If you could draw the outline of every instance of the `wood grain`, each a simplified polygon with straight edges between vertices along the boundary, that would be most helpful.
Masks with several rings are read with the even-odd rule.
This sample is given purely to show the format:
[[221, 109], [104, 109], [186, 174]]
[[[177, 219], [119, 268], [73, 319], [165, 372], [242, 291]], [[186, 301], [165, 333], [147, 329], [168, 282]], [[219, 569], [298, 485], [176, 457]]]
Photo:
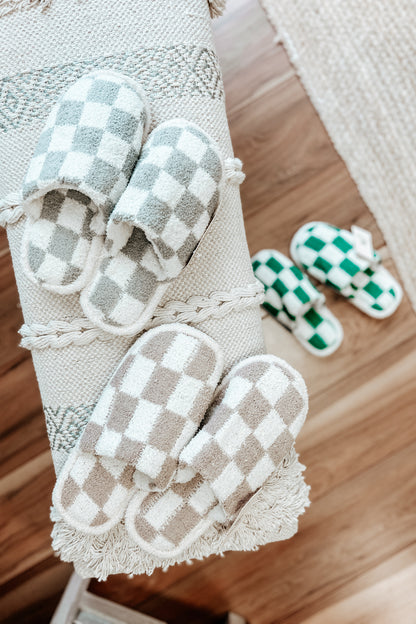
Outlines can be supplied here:
[[[344, 326], [345, 340], [337, 354], [322, 361], [305, 352], [289, 333], [264, 313], [263, 323], [268, 350], [286, 359], [303, 373], [310, 391], [310, 413], [297, 445], [311, 489], [311, 506], [300, 520], [300, 532], [290, 541], [267, 545], [255, 553], [233, 553], [133, 579], [120, 575], [90, 586], [95, 593], [173, 624], [218, 622], [229, 609], [241, 614], [252, 624], [416, 624], [416, 474], [415, 467], [416, 445], [416, 319], [406, 297], [394, 317], [383, 321], [372, 320], [332, 293], [327, 293], [328, 304]], [[241, 189], [250, 252], [269, 246], [287, 253], [291, 236], [305, 220], [325, 220], [345, 228], [355, 223], [370, 229], [389, 270], [396, 271], [378, 226], [364, 204], [303, 89], [256, 0], [230, 0], [226, 14], [213, 24], [223, 70], [231, 132], [236, 155], [242, 159], [247, 178]], [[0, 423], [0, 491], [1, 513], [0, 563], [0, 621], [28, 624], [48, 622], [71, 571], [71, 565], [59, 562], [51, 552], [49, 510], [53, 473], [35, 377], [29, 355], [18, 347], [17, 330], [22, 321], [5, 234], [0, 235], [0, 393], [4, 415]]]

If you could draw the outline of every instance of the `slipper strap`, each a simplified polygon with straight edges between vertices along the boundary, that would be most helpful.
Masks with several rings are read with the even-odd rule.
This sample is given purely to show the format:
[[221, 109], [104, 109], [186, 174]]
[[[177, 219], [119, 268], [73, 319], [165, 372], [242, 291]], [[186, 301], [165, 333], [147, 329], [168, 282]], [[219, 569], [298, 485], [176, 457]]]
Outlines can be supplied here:
[[[281, 254], [272, 250], [262, 250], [253, 259], [253, 268], [255, 276], [262, 282], [266, 289], [265, 299], [266, 307], [286, 325], [293, 330], [296, 325], [297, 318], [303, 315], [313, 307], [321, 307], [325, 302], [325, 296], [313, 286], [307, 276], [288, 259]], [[280, 310], [287, 315], [288, 322], [281, 318]]]
[[[208, 225], [219, 203], [220, 195], [220, 185], [223, 173], [221, 157], [215, 143], [201, 128], [183, 119], [163, 123], [153, 131], [145, 145], [129, 184], [111, 215], [107, 235], [112, 240], [111, 255], [114, 255], [124, 247], [134, 228], [142, 230], [153, 248], [159, 267], [151, 266], [159, 280], [176, 277], [187, 263]], [[144, 262], [151, 262], [150, 256]]]
[[370, 278], [374, 273], [381, 259], [378, 253], [374, 250], [374, 260], [370, 261], [358, 255], [355, 250], [353, 233], [325, 223], [316, 223], [302, 233], [302, 237], [296, 245], [296, 252], [304, 268], [313, 276], [332, 287], [346, 297], [354, 297], [355, 292], [368, 284]]
[[180, 454], [180, 465], [192, 468], [208, 482], [228, 517], [233, 517], [254, 492], [258, 490], [286, 457], [305, 419], [307, 408], [307, 394], [302, 378], [284, 362], [273, 356], [255, 356], [244, 361], [235, 367], [221, 385], [218, 395], [206, 418], [206, 423]]
[[143, 97], [133, 81], [113, 71], [99, 70], [83, 76], [64, 92], [52, 110], [40, 137], [24, 181], [22, 191], [25, 211], [35, 219], [40, 217], [41, 203], [32, 201], [52, 190], [62, 188], [76, 189], [91, 199], [99, 210], [107, 217], [125, 189], [140, 152], [144, 130], [148, 120], [148, 115]]
[[81, 452], [116, 459], [136, 468], [135, 483], [140, 487], [148, 489], [163, 489], [167, 486], [177, 467], [177, 459], [182, 448], [195, 433], [208, 407], [222, 371], [222, 357], [215, 342], [200, 331], [183, 325], [172, 324], [155, 328], [137, 340], [124, 357], [102, 394], [80, 439], [79, 445]]

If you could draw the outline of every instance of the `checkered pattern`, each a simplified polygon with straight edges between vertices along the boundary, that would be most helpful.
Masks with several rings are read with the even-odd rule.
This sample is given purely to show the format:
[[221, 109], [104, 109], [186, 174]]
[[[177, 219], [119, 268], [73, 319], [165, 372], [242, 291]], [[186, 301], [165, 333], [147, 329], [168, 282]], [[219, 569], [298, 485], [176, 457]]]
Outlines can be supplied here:
[[25, 243], [22, 250], [23, 265], [30, 278], [50, 289], [63, 294], [79, 290], [84, 286], [102, 247], [103, 241], [95, 236], [104, 234], [106, 221], [115, 204], [124, 190], [138, 158], [147, 117], [143, 99], [129, 79], [109, 71], [98, 71], [81, 78], [63, 94], [53, 109], [42, 132], [23, 184], [24, 209], [31, 217], [26, 226]]
[[72, 526], [87, 533], [98, 534], [105, 532], [118, 523], [123, 517], [128, 501], [134, 490], [133, 474], [134, 468], [116, 459], [99, 457], [75, 449], [70, 455], [58, 479], [53, 492], [53, 503], [67, 522]]
[[138, 494], [133, 497], [126, 512], [126, 526], [132, 538], [144, 548], [156, 555], [166, 556], [180, 553], [216, 521], [229, 523], [239, 510], [277, 468], [288, 453], [305, 419], [307, 408], [307, 393], [302, 377], [284, 362], [273, 356], [254, 356], [237, 365], [224, 380], [205, 419], [205, 424], [180, 454], [180, 468], [171, 487], [163, 493]]
[[61, 189], [51, 191], [41, 198], [42, 206], [40, 218], [30, 222], [25, 240], [24, 248], [25, 260], [28, 264], [30, 272], [40, 284], [46, 283], [50, 285], [65, 286], [76, 284], [86, 269], [91, 249], [91, 244], [95, 234], [92, 228], [92, 222], [95, 212], [95, 208], [89, 198], [78, 191], [69, 189]]
[[83, 303], [84, 311], [89, 318], [107, 330], [119, 333], [130, 327], [132, 331], [139, 331], [150, 317], [167, 286], [168, 281], [178, 275], [188, 261], [207, 227], [219, 202], [222, 173], [221, 158], [213, 141], [203, 130], [183, 119], [162, 124], [154, 130], [147, 141], [129, 184], [113, 212], [108, 227], [107, 238], [112, 240], [110, 256], [103, 261]]
[[210, 339], [201, 332], [183, 325], [168, 325], [151, 330], [135, 343], [123, 359], [104, 391], [80, 440], [81, 451], [101, 456], [112, 457], [135, 466], [137, 486], [163, 490], [168, 484], [177, 466], [177, 459], [181, 450], [194, 434], [208, 407], [222, 371], [222, 367], [216, 346]]
[[176, 553], [180, 553], [196, 539], [215, 521], [222, 522], [226, 520], [225, 515], [218, 503], [210, 486], [201, 477], [191, 470], [183, 470], [178, 472], [177, 479], [165, 492], [151, 493], [136, 493], [130, 502], [126, 514], [126, 527], [133, 540], [145, 550], [159, 556], [171, 556]]
[[302, 377], [284, 362], [273, 356], [256, 356], [236, 366], [223, 383], [216, 399], [208, 414], [206, 424], [183, 450], [180, 456], [181, 465], [190, 466], [210, 484], [216, 497], [222, 505], [227, 515], [232, 517], [254, 492], [259, 489], [270, 475], [275, 471], [289, 451], [305, 420], [307, 409], [307, 393]]
[[333, 347], [340, 339], [338, 327], [335, 326], [332, 317], [324, 305], [325, 297], [311, 283], [307, 276], [285, 256], [276, 250], [262, 250], [251, 259], [255, 275], [263, 284], [265, 288], [265, 300], [262, 306], [282, 324], [295, 334], [302, 344], [308, 343], [310, 349], [316, 350], [321, 353]]
[[41, 135], [24, 181], [22, 191], [26, 206], [30, 212], [29, 201], [54, 188], [71, 186], [86, 194], [101, 209], [108, 215], [120, 197], [128, 182], [140, 152], [143, 134], [148, 116], [142, 96], [130, 79], [111, 71], [101, 70], [83, 76], [63, 94], [51, 112]]
[[179, 453], [195, 433], [212, 399], [213, 393], [222, 372], [222, 357], [216, 343], [200, 331], [184, 325], [174, 324], [153, 329], [137, 340], [127, 353], [103, 392], [79, 441], [58, 480], [53, 500], [71, 526], [97, 533], [104, 531], [121, 519], [130, 496], [137, 487], [154, 490], [165, 489], [177, 468]]
[[354, 239], [352, 233], [326, 223], [319, 222], [311, 224], [306, 224], [294, 235], [293, 254], [296, 261], [300, 264], [315, 278], [333, 288], [341, 294], [350, 299], [359, 307], [370, 311], [381, 312], [395, 307], [398, 295], [396, 282], [389, 272], [379, 265], [380, 261], [379, 255], [374, 251], [374, 262], [371, 263], [357, 255], [354, 248]]

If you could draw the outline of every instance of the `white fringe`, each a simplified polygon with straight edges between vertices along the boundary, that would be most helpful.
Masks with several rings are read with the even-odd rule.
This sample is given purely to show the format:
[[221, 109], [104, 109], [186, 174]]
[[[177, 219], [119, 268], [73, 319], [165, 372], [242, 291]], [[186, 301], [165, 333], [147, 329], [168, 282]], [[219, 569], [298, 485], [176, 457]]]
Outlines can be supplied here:
[[0, 18], [10, 13], [17, 11], [24, 11], [32, 8], [36, 8], [41, 11], [42, 11], [49, 7], [52, 0], [0, 0]]
[[[0, 17], [16, 11], [24, 11], [32, 8], [36, 8], [41, 11], [43, 11], [51, 5], [52, 0], [0, 0]], [[208, 0], [210, 12], [212, 18], [220, 16], [225, 11], [226, 0]]]
[[218, 17], [222, 15], [225, 9], [226, 5], [226, 0], [208, 0], [210, 9], [210, 13], [212, 18]]
[[131, 575], [147, 574], [151, 575], [156, 568], [167, 570], [170, 566], [186, 561], [199, 560], [212, 554], [221, 554], [230, 550], [248, 551], [270, 542], [285, 540], [293, 536], [297, 531], [299, 517], [309, 505], [309, 487], [305, 484], [302, 474], [304, 466], [299, 463], [297, 453], [293, 448], [290, 456], [283, 462], [280, 468], [248, 502], [232, 525], [227, 529], [213, 526], [180, 556], [175, 558], [162, 559], [145, 552], [130, 539], [122, 523], [105, 534], [98, 536], [87, 535], [71, 527], [59, 517], [58, 512], [52, 508], [51, 517], [55, 523], [52, 533], [52, 545], [63, 561], [72, 562], [79, 575], [84, 578], [97, 578], [105, 581], [110, 574], [124, 573]]

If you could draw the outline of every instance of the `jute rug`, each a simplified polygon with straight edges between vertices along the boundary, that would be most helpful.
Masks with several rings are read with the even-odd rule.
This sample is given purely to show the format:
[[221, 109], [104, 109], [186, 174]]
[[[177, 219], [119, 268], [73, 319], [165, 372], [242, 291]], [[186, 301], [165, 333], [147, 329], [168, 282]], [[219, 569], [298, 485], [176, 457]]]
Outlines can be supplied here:
[[337, 150], [345, 162], [364, 200], [376, 218], [395, 261], [415, 310], [416, 306], [416, 45], [416, 0], [376, 0], [370, 3], [359, 0], [260, 0], [305, 87]]

